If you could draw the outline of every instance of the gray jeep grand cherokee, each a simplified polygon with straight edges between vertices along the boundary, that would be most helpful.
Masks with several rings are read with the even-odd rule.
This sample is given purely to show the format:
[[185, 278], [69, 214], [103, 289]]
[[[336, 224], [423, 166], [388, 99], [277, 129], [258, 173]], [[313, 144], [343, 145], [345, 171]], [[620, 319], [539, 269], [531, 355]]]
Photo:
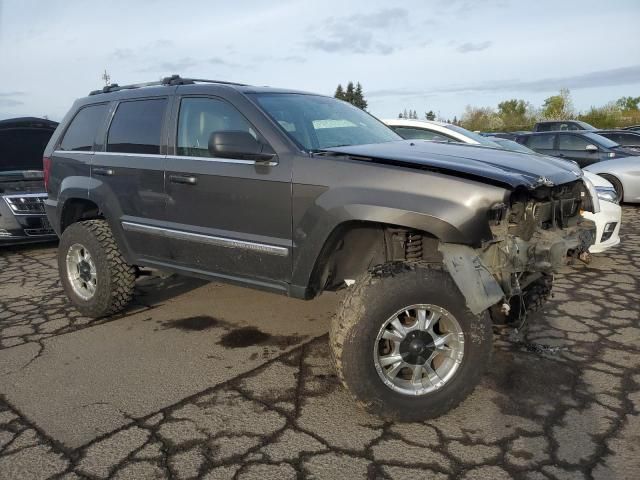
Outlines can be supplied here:
[[152, 84], [107, 87], [75, 102], [55, 133], [45, 151], [48, 217], [61, 239], [58, 256], [61, 281], [71, 302], [85, 315], [100, 317], [119, 311], [129, 303], [139, 267], [150, 267], [263, 289], [309, 300], [324, 291], [346, 288], [345, 298], [330, 329], [330, 341], [339, 377], [357, 401], [369, 410], [390, 419], [413, 420], [438, 416], [455, 406], [473, 390], [491, 356], [492, 322], [503, 322], [539, 304], [549, 294], [554, 271], [572, 256], [578, 256], [593, 243], [594, 225], [580, 217], [580, 211], [598, 209], [579, 170], [565, 163], [528, 157], [526, 164], [517, 160], [517, 153], [479, 147], [404, 140], [372, 116], [342, 101], [313, 94], [173, 76]]

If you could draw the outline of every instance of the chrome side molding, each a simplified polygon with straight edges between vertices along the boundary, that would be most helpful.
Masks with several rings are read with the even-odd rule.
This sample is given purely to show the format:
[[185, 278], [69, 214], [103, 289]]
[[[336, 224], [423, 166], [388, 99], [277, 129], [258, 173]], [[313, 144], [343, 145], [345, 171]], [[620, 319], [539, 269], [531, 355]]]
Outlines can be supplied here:
[[212, 245], [223, 247], [247, 250], [285, 257], [289, 255], [289, 249], [283, 247], [260, 243], [240, 240], [223, 237], [213, 236], [159, 227], [132, 222], [122, 221], [123, 230], [146, 234], [159, 235], [164, 237], [197, 242]]

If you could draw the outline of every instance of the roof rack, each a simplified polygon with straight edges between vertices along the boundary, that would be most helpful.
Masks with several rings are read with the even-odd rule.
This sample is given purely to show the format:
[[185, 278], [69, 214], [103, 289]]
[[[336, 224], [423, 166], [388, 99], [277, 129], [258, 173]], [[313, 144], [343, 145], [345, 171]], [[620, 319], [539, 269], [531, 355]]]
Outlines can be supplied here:
[[246, 86], [246, 84], [238, 83], [235, 82], [201, 79], [183, 78], [175, 74], [158, 81], [125, 85], [111, 84], [106, 86], [101, 89], [92, 91], [89, 94], [90, 96], [105, 93], [109, 93], [122, 90], [133, 89], [151, 86], [171, 86], [192, 84], [199, 83], [205, 83], [220, 84], [242, 86]]

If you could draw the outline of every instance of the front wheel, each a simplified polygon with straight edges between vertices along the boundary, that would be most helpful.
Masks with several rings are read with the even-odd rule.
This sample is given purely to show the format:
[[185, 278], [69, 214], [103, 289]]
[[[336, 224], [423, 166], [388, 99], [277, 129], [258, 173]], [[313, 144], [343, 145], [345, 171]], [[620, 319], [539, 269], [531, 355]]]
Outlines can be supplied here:
[[417, 265], [391, 264], [382, 267], [361, 277], [349, 291], [331, 327], [330, 340], [338, 375], [349, 392], [369, 411], [389, 420], [414, 421], [436, 417], [453, 408], [468, 396], [476, 386], [490, 360], [492, 348], [492, 333], [491, 322], [488, 315], [475, 316], [466, 307], [464, 298], [449, 275], [444, 271]]
[[622, 202], [624, 197], [624, 191], [623, 186], [619, 179], [613, 175], [607, 174], [602, 174], [600, 175], [612, 184], [616, 192], [618, 202]]

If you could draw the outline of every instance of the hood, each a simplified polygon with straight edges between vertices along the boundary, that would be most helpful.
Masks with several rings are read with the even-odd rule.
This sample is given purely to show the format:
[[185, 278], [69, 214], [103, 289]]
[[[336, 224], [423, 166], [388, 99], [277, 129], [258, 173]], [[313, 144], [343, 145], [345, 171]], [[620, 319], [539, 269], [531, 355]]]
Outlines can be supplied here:
[[474, 177], [513, 188], [522, 187], [532, 189], [544, 185], [549, 186], [562, 184], [574, 181], [582, 176], [581, 170], [572, 164], [562, 160], [549, 157], [472, 145], [431, 142], [423, 140], [407, 140], [403, 141], [329, 148], [322, 151], [351, 156], [355, 160], [359, 160], [425, 169], [463, 176]]
[[42, 170], [42, 159], [44, 150], [58, 123], [43, 119], [29, 117], [0, 121], [0, 177], [12, 177], [13, 179], [22, 172], [24, 172], [23, 178], [33, 178], [33, 170]]

